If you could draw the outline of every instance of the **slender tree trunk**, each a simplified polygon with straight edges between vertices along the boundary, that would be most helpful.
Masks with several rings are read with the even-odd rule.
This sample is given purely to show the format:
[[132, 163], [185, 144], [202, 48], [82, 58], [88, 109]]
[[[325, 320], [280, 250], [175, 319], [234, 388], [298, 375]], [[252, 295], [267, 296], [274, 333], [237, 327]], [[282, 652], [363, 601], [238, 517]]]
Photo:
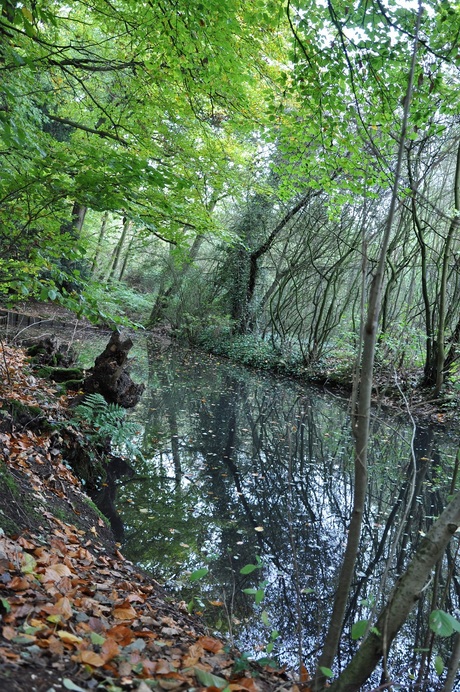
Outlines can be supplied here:
[[115, 248], [113, 255], [110, 269], [108, 277], [108, 282], [112, 281], [114, 277], [119, 261], [121, 254], [122, 249], [125, 243], [127, 235], [130, 230], [132, 226], [132, 222], [129, 219], [125, 218], [123, 220], [123, 228], [118, 242]]
[[75, 201], [72, 208], [70, 220], [64, 223], [61, 227], [61, 233], [68, 233], [74, 238], [79, 238], [84, 222], [87, 210], [87, 207]]
[[326, 680], [321, 668], [331, 668], [334, 659], [338, 649], [348, 597], [354, 572], [360, 541], [363, 512], [367, 490], [367, 460], [374, 359], [385, 265], [388, 247], [395, 213], [403, 156], [416, 61], [418, 37], [421, 13], [419, 8], [416, 35], [407, 87], [395, 175], [390, 205], [383, 237], [379, 260], [370, 290], [367, 316], [363, 333], [363, 346], [356, 411], [353, 418], [353, 432], [355, 437], [354, 492], [352, 513], [348, 531], [346, 548], [341, 568], [330, 621], [323, 649], [318, 661], [314, 684], [315, 691], [323, 688]]
[[445, 244], [443, 256], [439, 301], [439, 310], [437, 340], [436, 384], [435, 382], [434, 396], [439, 396], [444, 380], [445, 354], [446, 306], [447, 300], [447, 281], [451, 251], [451, 247], [454, 235], [460, 225], [460, 143], [457, 152], [456, 167], [454, 183], [454, 214], [450, 224]]
[[186, 262], [183, 263], [178, 276], [174, 277], [171, 284], [166, 287], [167, 282], [166, 273], [170, 272], [169, 268], [165, 269], [160, 282], [160, 286], [148, 322], [148, 326], [153, 326], [158, 323], [163, 319], [165, 310], [168, 304], [168, 300], [179, 288], [193, 264], [198, 254], [205, 237], [202, 234], [195, 237], [190, 250]]
[[132, 247], [134, 243], [135, 238], [135, 234], [134, 233], [132, 234], [125, 252], [123, 260], [118, 279], [120, 281], [122, 280], [125, 273], [128, 261], [129, 258], [131, 253]]
[[460, 492], [457, 492], [453, 499], [429, 530], [411, 561], [406, 571], [398, 581], [386, 605], [381, 612], [374, 628], [380, 633], [371, 632], [342, 674], [329, 688], [329, 692], [358, 692], [369, 677], [382, 657], [388, 650], [392, 642], [430, 580], [433, 568], [441, 558], [450, 540], [460, 525]]
[[458, 682], [458, 676], [460, 665], [460, 633], [456, 633], [454, 643], [454, 647], [448, 664], [447, 673], [446, 679], [443, 687], [441, 692], [453, 692], [456, 681]]
[[96, 268], [98, 263], [107, 226], [109, 214], [107, 210], [103, 215], [94, 256], [92, 263], [91, 270], [92, 275], [94, 276], [96, 272]]

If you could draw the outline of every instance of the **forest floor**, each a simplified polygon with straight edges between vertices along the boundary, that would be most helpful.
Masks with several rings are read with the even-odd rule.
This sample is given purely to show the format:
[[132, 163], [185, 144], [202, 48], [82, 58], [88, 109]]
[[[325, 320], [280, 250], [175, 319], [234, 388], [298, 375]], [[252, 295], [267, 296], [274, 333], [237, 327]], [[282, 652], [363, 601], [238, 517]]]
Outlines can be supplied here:
[[23, 350], [0, 343], [0, 690], [11, 692], [45, 692], [105, 690], [109, 692], [164, 690], [222, 690], [258, 692], [299, 689], [288, 674], [251, 663], [209, 632], [200, 620], [189, 615], [184, 606], [173, 602], [151, 575], [145, 573], [123, 557], [104, 519], [83, 491], [80, 482], [65, 462], [59, 431], [66, 423], [71, 395], [58, 395], [50, 383], [33, 375]]

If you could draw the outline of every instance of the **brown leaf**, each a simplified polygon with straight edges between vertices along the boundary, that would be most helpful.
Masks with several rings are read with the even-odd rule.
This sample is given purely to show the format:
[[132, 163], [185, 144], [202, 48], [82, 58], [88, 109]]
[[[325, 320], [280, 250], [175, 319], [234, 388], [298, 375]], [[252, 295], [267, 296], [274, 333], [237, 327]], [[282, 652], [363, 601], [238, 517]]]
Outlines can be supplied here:
[[311, 679], [310, 675], [307, 669], [303, 663], [300, 664], [299, 673], [300, 683], [303, 685], [310, 681]]
[[62, 564], [55, 564], [47, 567], [43, 576], [43, 582], [58, 582], [62, 577], [67, 576], [71, 576], [72, 573], [66, 565]]
[[170, 663], [168, 661], [163, 659], [159, 659], [156, 663], [156, 667], [155, 670], [156, 674], [164, 675], [169, 673], [173, 670]]
[[58, 614], [62, 616], [66, 620], [70, 619], [73, 615], [73, 611], [71, 605], [71, 603], [68, 597], [64, 596], [57, 601], [54, 606], [54, 614]]
[[137, 616], [137, 612], [133, 607], [128, 604], [128, 606], [122, 606], [114, 608], [112, 612], [112, 616], [116, 619], [121, 620], [134, 620]]
[[30, 587], [30, 583], [27, 578], [15, 576], [8, 584], [8, 588], [9, 588], [15, 591], [22, 591], [26, 590]]
[[100, 655], [92, 651], [82, 651], [80, 654], [80, 658], [82, 662], [94, 667], [101, 667], [104, 665], [105, 661]]
[[82, 643], [82, 638], [75, 635], [67, 631], [63, 630], [58, 630], [56, 633], [59, 638], [65, 643], [77, 646]]
[[251, 692], [256, 692], [260, 689], [253, 678], [248, 678], [244, 677], [239, 680], [239, 684]]
[[25, 538], [21, 536], [17, 539], [17, 543], [27, 550], [35, 550], [36, 546], [35, 544], [29, 541]]
[[204, 653], [204, 650], [202, 646], [196, 643], [191, 645], [189, 649], [188, 654], [183, 658], [182, 665], [185, 667], [192, 667], [196, 665], [196, 664]]
[[211, 637], [205, 636], [201, 636], [196, 642], [201, 645], [205, 650], [216, 654], [222, 650], [223, 646], [222, 642], [218, 640]]
[[[184, 684], [185, 681], [167, 677], [169, 678], [159, 678], [158, 683], [161, 688], [165, 690], [172, 690], [176, 689], [180, 687]], [[219, 689], [218, 692], [222, 692]]]
[[116, 625], [109, 630], [108, 629], [107, 635], [112, 637], [117, 642], [122, 646], [126, 646], [130, 644], [134, 637], [134, 633], [128, 626], [120, 624], [121, 625]]
[[105, 663], [111, 660], [115, 657], [120, 654], [120, 647], [113, 638], [107, 638], [101, 648], [101, 655], [104, 659]]
[[59, 639], [54, 636], [52, 636], [47, 640], [48, 644], [47, 648], [51, 654], [61, 657], [64, 653], [64, 648], [63, 644]]
[[3, 637], [9, 641], [10, 641], [17, 635], [17, 631], [13, 628], [9, 626], [5, 626], [4, 628], [3, 626], [2, 633]]

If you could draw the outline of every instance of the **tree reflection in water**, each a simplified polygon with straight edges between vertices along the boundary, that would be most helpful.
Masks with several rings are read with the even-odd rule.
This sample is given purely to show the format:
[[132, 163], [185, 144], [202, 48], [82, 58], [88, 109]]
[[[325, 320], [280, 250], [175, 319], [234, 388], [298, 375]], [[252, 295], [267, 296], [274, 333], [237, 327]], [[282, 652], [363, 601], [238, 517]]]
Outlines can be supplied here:
[[[149, 354], [149, 387], [136, 413], [144, 427], [143, 448], [144, 460], [136, 462], [136, 476], [121, 489], [119, 508], [125, 524], [127, 557], [153, 571], [187, 600], [199, 592], [202, 604], [195, 602], [212, 626], [235, 637], [240, 649], [261, 653], [272, 628], [281, 632], [273, 652], [281, 661], [298, 666], [299, 654], [309, 668], [323, 639], [343, 549], [352, 500], [353, 450], [347, 400], [312, 388], [249, 371], [207, 355], [172, 347], [163, 351], [151, 343]], [[358, 569], [350, 596], [338, 667], [344, 665], [359, 644], [351, 638], [351, 623], [368, 618], [374, 607], [379, 607], [449, 494], [458, 443], [457, 437], [426, 424], [413, 430], [407, 420], [387, 419], [376, 411], [372, 434], [369, 489]], [[431, 608], [442, 608], [454, 613], [459, 607], [460, 590], [454, 542], [419, 603], [414, 617], [407, 623], [391, 650], [390, 666], [395, 679], [404, 680], [405, 689], [438, 689], [432, 662], [435, 653], [447, 660], [452, 641], [432, 637], [426, 626]], [[267, 581], [264, 600], [258, 605], [242, 589], [256, 588], [262, 579]], [[210, 568], [206, 581], [191, 585], [186, 575], [205, 564]], [[265, 566], [246, 575], [239, 573], [244, 564], [255, 563], [257, 554]]]

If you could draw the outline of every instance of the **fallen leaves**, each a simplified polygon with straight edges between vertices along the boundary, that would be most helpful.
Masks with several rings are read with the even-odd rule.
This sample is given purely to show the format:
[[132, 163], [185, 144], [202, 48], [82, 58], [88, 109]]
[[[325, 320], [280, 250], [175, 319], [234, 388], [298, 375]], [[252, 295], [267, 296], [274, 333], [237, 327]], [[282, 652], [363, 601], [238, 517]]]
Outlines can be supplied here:
[[[38, 665], [55, 671], [65, 689], [78, 691], [99, 686], [104, 689], [104, 681], [110, 680], [113, 689], [147, 691], [153, 688], [163, 690], [185, 690], [193, 688], [205, 692], [234, 691], [265, 692], [282, 684], [285, 691], [298, 689], [283, 675], [256, 668], [234, 673], [234, 660], [221, 641], [205, 633], [203, 625], [169, 602], [152, 578], [143, 574], [118, 551], [108, 555], [98, 541], [98, 525], [90, 523], [86, 532], [54, 516], [48, 509], [40, 510], [49, 527], [38, 526], [35, 533], [24, 534], [13, 539], [0, 534], [0, 657], [4, 665], [25, 667], [32, 660]], [[45, 491], [67, 500], [70, 490], [83, 496], [79, 481], [64, 464], [54, 441], [43, 435], [28, 430], [0, 434], [0, 447], [10, 468], [17, 469], [28, 478], [38, 501], [44, 502]], [[31, 385], [24, 373], [25, 359], [21, 351], [7, 349], [11, 383], [0, 385], [0, 397], [8, 390], [8, 396], [35, 405], [46, 385], [36, 377]], [[59, 401], [53, 411], [54, 416], [64, 401]]]
[[15, 661], [30, 657], [29, 650], [36, 656], [49, 656], [57, 668], [65, 669], [65, 661], [81, 664], [81, 679], [88, 675], [99, 680], [109, 677], [123, 680], [123, 689], [130, 689], [135, 680], [144, 679], [164, 690], [178, 690], [193, 687], [212, 692], [225, 689], [258, 692], [268, 688], [246, 671], [235, 676], [233, 672], [233, 660], [225, 651], [223, 642], [202, 632], [199, 624], [164, 600], [153, 583], [117, 552], [113, 557], [90, 552], [87, 539], [75, 527], [63, 526], [59, 519], [54, 518], [57, 534], [44, 546], [42, 536], [30, 534], [16, 541], [0, 536], [0, 555], [1, 601], [4, 606], [1, 652], [6, 660]]

